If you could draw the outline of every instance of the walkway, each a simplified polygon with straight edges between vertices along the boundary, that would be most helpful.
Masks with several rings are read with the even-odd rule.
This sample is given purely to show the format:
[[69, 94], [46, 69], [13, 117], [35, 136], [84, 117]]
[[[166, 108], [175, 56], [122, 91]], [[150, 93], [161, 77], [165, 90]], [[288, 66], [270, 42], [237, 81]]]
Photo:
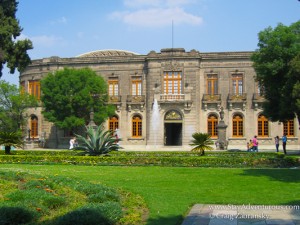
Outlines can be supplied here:
[[243, 205], [239, 206], [235, 205], [213, 205], [197, 204], [192, 207], [190, 212], [181, 225], [300, 225], [300, 205], [284, 206], [253, 205]]

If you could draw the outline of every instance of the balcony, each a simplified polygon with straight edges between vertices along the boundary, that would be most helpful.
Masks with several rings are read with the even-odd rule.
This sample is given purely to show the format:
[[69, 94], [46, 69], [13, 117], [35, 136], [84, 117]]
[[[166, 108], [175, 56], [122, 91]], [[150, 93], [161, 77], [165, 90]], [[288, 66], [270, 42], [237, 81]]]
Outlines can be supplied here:
[[145, 101], [145, 96], [143, 95], [127, 95], [127, 101], [126, 99], [127, 108], [129, 112], [133, 110], [136, 111], [141, 111], [141, 113], [144, 109]]
[[208, 108], [219, 109], [221, 104], [221, 94], [213, 94], [215, 95], [207, 94], [203, 94], [203, 96], [202, 101], [204, 110], [206, 111]]
[[258, 108], [262, 108], [262, 104], [266, 101], [265, 97], [260, 93], [255, 93], [254, 92], [252, 101], [254, 110], [257, 110]]
[[242, 109], [244, 112], [247, 101], [247, 94], [245, 93], [230, 93], [228, 96], [228, 106], [229, 110], [232, 110], [232, 108], [241, 109]]
[[115, 105], [117, 109], [118, 113], [120, 111], [121, 105], [121, 96], [119, 95], [115, 95], [117, 96], [109, 96], [108, 99], [108, 103], [111, 104]]
[[159, 104], [184, 104], [184, 110], [190, 111], [192, 105], [191, 94], [189, 93], [185, 93], [187, 94], [154, 94], [154, 99], [156, 99], [157, 100]]

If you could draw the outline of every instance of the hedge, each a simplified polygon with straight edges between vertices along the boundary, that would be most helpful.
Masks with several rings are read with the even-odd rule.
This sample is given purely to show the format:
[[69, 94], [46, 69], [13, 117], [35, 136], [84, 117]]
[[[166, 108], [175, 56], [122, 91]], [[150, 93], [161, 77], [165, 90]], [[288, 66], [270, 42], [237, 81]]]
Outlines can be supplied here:
[[293, 156], [286, 156], [282, 154], [272, 153], [259, 153], [237, 152], [210, 152], [203, 156], [198, 156], [197, 154], [188, 152], [116, 152], [106, 156], [83, 156], [75, 155], [78, 153], [71, 151], [26, 151], [26, 155], [21, 153], [9, 155], [0, 154], [0, 163], [46, 164], [63, 164], [104, 166], [102, 165], [135, 166], [170, 166], [193, 167], [231, 167], [240, 168], [244, 167], [251, 168], [283, 168], [296, 167], [300, 166], [300, 162], [299, 157]]

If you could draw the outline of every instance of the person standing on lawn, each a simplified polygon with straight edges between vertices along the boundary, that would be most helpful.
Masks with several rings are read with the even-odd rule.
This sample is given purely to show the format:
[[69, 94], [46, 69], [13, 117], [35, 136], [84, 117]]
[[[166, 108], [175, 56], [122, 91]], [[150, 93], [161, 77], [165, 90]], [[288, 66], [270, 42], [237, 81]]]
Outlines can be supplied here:
[[282, 137], [282, 142], [284, 154], [287, 154], [286, 149], [287, 137], [285, 133]]
[[275, 140], [276, 152], [279, 152], [279, 136], [277, 136], [273, 139]]
[[258, 152], [258, 144], [257, 137], [256, 134], [252, 140], [253, 148], [252, 148], [254, 152]]

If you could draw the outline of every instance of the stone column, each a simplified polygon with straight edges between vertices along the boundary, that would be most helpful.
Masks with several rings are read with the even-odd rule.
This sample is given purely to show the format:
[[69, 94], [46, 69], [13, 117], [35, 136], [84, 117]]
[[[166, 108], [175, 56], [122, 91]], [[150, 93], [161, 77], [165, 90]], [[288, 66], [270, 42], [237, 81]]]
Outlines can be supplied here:
[[218, 149], [221, 150], [227, 149], [227, 143], [228, 145], [226, 138], [226, 130], [227, 126], [224, 121], [223, 118], [224, 120], [224, 111], [222, 106], [221, 109], [221, 110], [219, 114], [220, 114], [220, 120], [217, 126], [218, 132], [218, 147], [219, 145]]

